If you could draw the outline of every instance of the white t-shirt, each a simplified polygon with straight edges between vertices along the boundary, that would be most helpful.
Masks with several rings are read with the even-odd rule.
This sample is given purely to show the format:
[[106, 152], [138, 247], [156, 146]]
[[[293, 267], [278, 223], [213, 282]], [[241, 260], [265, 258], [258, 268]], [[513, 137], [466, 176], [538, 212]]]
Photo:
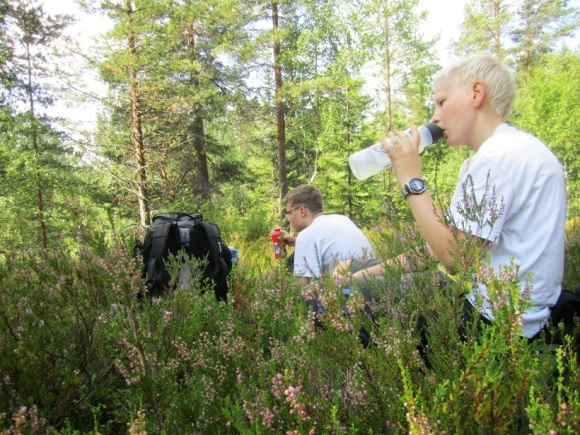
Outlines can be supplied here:
[[349, 259], [374, 258], [373, 250], [370, 242], [361, 230], [347, 217], [342, 215], [333, 214], [317, 216], [310, 225], [298, 234], [295, 245], [294, 264], [294, 275], [302, 277], [321, 277], [324, 271], [331, 274], [337, 263]]
[[[523, 292], [527, 284], [531, 284], [530, 296], [532, 305], [523, 315], [523, 336], [530, 338], [539, 332], [550, 316], [549, 308], [554, 305], [560, 293], [564, 266], [564, 245], [566, 210], [566, 199], [564, 171], [559, 161], [543, 142], [531, 135], [506, 124], [501, 124], [491, 137], [482, 144], [478, 152], [464, 162], [460, 177], [450, 208], [452, 223], [460, 230], [492, 242], [486, 250], [490, 253], [491, 266], [496, 274], [512, 263], [519, 268], [519, 278]], [[469, 294], [468, 298], [475, 307], [478, 294], [483, 297], [482, 314], [490, 320], [494, 319], [486, 288], [481, 284]], [[475, 203], [482, 212], [473, 213]]]

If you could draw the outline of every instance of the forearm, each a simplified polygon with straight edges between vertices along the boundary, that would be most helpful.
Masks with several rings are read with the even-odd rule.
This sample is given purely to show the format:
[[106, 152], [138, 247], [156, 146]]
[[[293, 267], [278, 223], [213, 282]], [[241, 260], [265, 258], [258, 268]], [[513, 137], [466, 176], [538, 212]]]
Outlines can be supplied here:
[[384, 272], [385, 267], [385, 263], [382, 263], [375, 265], [362, 270], [356, 271], [358, 272], [353, 273], [352, 277], [355, 278], [359, 278], [375, 276], [382, 276]]
[[[448, 268], [452, 269], [454, 260], [461, 256], [460, 248], [463, 244], [457, 243], [467, 238], [483, 247], [485, 241], [452, 228], [446, 224], [443, 213], [436, 207], [428, 190], [418, 194], [410, 194], [405, 198], [411, 209], [420, 232], [423, 237], [434, 253], [436, 258]], [[416, 129], [412, 129], [412, 139], [405, 132], [389, 133], [391, 144], [383, 143], [383, 148], [391, 159], [393, 168], [400, 188], [414, 178], [422, 179], [421, 163], [419, 152], [419, 137]]]
[[459, 254], [457, 246], [457, 240], [458, 234], [446, 225], [443, 214], [435, 205], [429, 192], [427, 191], [419, 195], [408, 195], [407, 201], [411, 209], [420, 232], [437, 259], [447, 267], [452, 267], [454, 258]]
[[408, 258], [408, 254], [402, 254], [387, 260], [384, 262], [360, 271], [354, 273], [352, 278], [359, 278], [384, 275], [385, 269], [388, 267], [401, 269], [405, 273], [415, 272], [424, 269], [426, 266], [425, 262], [415, 258], [411, 260]]
[[296, 282], [297, 280], [298, 285], [304, 286], [309, 284], [310, 282], [310, 278], [301, 276], [303, 277], [296, 277]]

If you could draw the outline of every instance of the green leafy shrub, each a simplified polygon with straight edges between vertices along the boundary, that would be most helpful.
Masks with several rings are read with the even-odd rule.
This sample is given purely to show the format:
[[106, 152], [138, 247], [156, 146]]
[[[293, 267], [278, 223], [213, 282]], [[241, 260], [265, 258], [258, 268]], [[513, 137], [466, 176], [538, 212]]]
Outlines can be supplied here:
[[105, 258], [97, 257], [88, 249], [82, 249], [75, 257], [59, 251], [36, 253], [32, 252], [12, 257], [2, 266], [0, 301], [1, 330], [0, 341], [0, 364], [1, 380], [0, 409], [9, 415], [14, 406], [35, 409], [49, 426], [61, 427], [68, 418], [75, 426], [83, 427], [92, 425], [94, 406], [101, 408], [101, 417], [107, 421], [116, 408], [115, 392], [122, 384], [114, 366], [114, 357], [106, 352], [105, 327], [114, 306], [131, 305], [140, 286], [140, 275], [136, 264], [122, 245], [116, 245]]
[[[482, 268], [497, 304], [497, 322], [492, 326], [468, 324], [463, 337], [457, 332], [461, 317], [461, 281], [441, 286], [441, 275], [433, 263], [426, 272], [401, 279], [400, 269], [388, 267], [383, 278], [374, 283], [376, 300], [367, 306], [358, 287], [348, 299], [342, 294], [341, 284], [328, 277], [308, 289], [298, 287], [282, 262], [274, 262], [271, 243], [266, 237], [252, 243], [232, 236], [242, 256], [231, 277], [232, 291], [229, 303], [218, 302], [198, 284], [170, 292], [167, 297], [143, 304], [136, 296], [142, 288], [140, 268], [133, 259], [130, 244], [113, 236], [109, 247], [89, 240], [75, 256], [61, 252], [33, 253], [7, 258], [0, 268], [0, 389], [0, 429], [12, 433], [254, 433], [543, 433], [574, 433], [579, 430], [580, 378], [577, 355], [570, 344], [560, 349], [547, 348], [541, 340], [531, 345], [519, 338], [519, 315], [527, 302], [519, 298], [518, 284], [508, 269], [499, 277]], [[376, 239], [392, 252], [414, 245], [418, 256], [424, 255], [411, 225], [389, 225]], [[416, 322], [421, 314], [426, 320], [428, 347], [421, 352], [421, 334]], [[365, 348], [358, 334], [367, 331], [372, 341]], [[317, 300], [323, 310], [316, 315], [307, 300]]]
[[576, 219], [568, 222], [566, 226], [566, 255], [564, 280], [563, 285], [565, 288], [572, 289], [577, 286], [580, 286], [580, 219]]

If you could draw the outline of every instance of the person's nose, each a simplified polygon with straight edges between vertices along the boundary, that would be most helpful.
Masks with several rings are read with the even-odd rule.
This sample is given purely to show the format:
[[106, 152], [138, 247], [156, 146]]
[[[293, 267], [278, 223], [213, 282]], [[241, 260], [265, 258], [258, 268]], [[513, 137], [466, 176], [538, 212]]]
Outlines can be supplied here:
[[431, 123], [436, 124], [438, 125], [440, 121], [439, 113], [438, 109], [436, 109], [432, 116], [432, 117], [430, 121]]

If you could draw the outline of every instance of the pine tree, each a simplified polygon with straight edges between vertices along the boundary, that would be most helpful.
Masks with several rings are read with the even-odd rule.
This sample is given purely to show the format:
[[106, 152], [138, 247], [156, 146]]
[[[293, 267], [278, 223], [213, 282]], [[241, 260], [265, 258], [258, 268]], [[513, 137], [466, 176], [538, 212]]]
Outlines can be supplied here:
[[[426, 18], [425, 13], [417, 13], [418, 0], [390, 0], [386, 1], [370, 0], [363, 3], [361, 20], [364, 24], [361, 39], [367, 53], [367, 59], [374, 61], [381, 74], [381, 82], [383, 86], [384, 103], [383, 134], [387, 131], [404, 127], [410, 122], [424, 122], [427, 102], [431, 93], [431, 88], [427, 85], [430, 77], [437, 67], [433, 58], [434, 41], [425, 39], [419, 31]], [[423, 105], [417, 106], [416, 101], [423, 101]]]
[[461, 28], [461, 33], [459, 38], [454, 45], [454, 51], [457, 56], [463, 57], [480, 52], [490, 52], [500, 57], [505, 57], [507, 48], [506, 45], [509, 39], [510, 27], [510, 21], [512, 17], [512, 13], [509, 8], [511, 4], [504, 0], [475, 0], [467, 4], [465, 8], [465, 18]]
[[518, 24], [512, 33], [512, 40], [514, 44], [513, 51], [519, 71], [529, 71], [539, 60], [543, 54], [553, 52], [557, 44], [564, 38], [573, 36], [578, 27], [580, 18], [579, 10], [568, 6], [569, 0], [521, 0], [517, 13]]
[[30, 1], [16, 2], [3, 2], [0, 8], [2, 36], [6, 48], [3, 52], [0, 75], [4, 86], [2, 115], [2, 153], [6, 162], [3, 172], [8, 186], [3, 201], [7, 212], [20, 214], [19, 222], [24, 232], [12, 240], [13, 246], [20, 244], [28, 245], [32, 241], [24, 235], [29, 233], [27, 216], [34, 215], [38, 224], [38, 243], [45, 249], [49, 246], [50, 236], [48, 217], [57, 203], [54, 198], [63, 187], [54, 178], [62, 168], [72, 169], [66, 161], [70, 153], [59, 134], [52, 126], [52, 120], [41, 112], [53, 103], [53, 96], [44, 81], [51, 75], [48, 66], [51, 60], [49, 47], [61, 37], [63, 28], [71, 21], [67, 16], [47, 16], [41, 7]]
[[[111, 95], [118, 95], [119, 106], [109, 116], [119, 120], [118, 129], [134, 143], [137, 172], [147, 176], [137, 177], [138, 199], [146, 202], [149, 208], [164, 208], [187, 202], [189, 207], [200, 207], [217, 188], [210, 183], [210, 168], [219, 177], [219, 157], [228, 145], [216, 142], [216, 132], [224, 128], [216, 120], [222, 119], [231, 99], [230, 93], [239, 87], [238, 49], [243, 43], [243, 27], [245, 16], [238, 3], [229, 0], [168, 2], [143, 0], [132, 4], [133, 11], [127, 15], [128, 9], [116, 8], [113, 14], [118, 23], [109, 35], [111, 41], [118, 40], [123, 42], [124, 48], [120, 50], [112, 44], [107, 51], [107, 58], [102, 67], [103, 78], [111, 84]], [[128, 121], [128, 114], [132, 114], [134, 128], [129, 132], [122, 125]], [[122, 153], [125, 167], [135, 166], [130, 160], [126, 149]], [[114, 142], [107, 148], [118, 156]], [[135, 121], [139, 121], [140, 129], [136, 128]]]

